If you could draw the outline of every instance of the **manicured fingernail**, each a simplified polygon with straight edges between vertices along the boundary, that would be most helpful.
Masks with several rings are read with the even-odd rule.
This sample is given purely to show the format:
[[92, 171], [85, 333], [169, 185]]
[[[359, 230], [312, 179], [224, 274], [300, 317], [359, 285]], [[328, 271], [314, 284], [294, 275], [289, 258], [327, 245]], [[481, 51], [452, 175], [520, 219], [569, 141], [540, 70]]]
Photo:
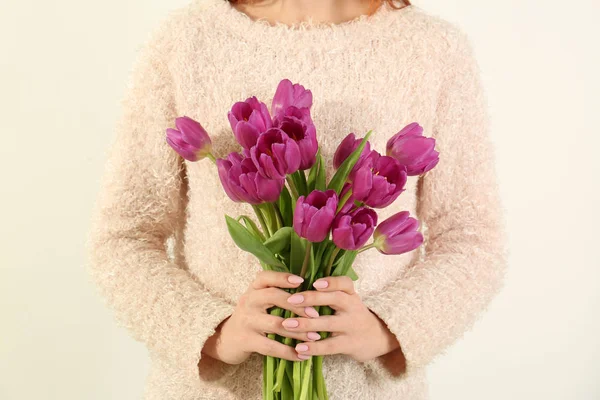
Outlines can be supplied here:
[[305, 313], [310, 317], [314, 318], [318, 318], [319, 317], [319, 313], [312, 307], [305, 307]]
[[287, 299], [288, 302], [294, 304], [298, 304], [303, 302], [304, 300], [304, 299], [303, 295], [299, 294], [295, 294], [293, 295]]
[[309, 332], [308, 331], [307, 336], [310, 340], [317, 340], [321, 339], [321, 336], [316, 332]]
[[298, 357], [299, 359], [303, 360], [307, 360], [312, 357], [309, 355], [299, 354]]
[[328, 287], [328, 282], [325, 280], [318, 280], [313, 283], [313, 286], [318, 289], [323, 289]]
[[288, 282], [292, 283], [293, 284], [298, 284], [303, 282], [304, 280], [302, 277], [294, 275], [290, 275], [288, 278]]
[[299, 323], [298, 320], [294, 319], [285, 319], [282, 323], [283, 326], [287, 328], [294, 328], [298, 327]]
[[303, 352], [301, 351], [306, 351], [308, 350], [308, 346], [304, 344], [299, 344], [295, 347], [296, 351]]

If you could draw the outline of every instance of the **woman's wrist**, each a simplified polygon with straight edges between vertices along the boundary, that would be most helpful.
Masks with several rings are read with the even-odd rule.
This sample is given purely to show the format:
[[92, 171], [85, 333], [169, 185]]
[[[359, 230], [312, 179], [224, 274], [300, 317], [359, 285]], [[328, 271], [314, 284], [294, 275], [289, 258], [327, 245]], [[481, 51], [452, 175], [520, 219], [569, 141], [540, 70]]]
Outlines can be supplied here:
[[220, 355], [221, 340], [221, 336], [222, 328], [225, 323], [229, 317], [221, 322], [215, 329], [215, 333], [206, 340], [202, 349], [201, 353], [210, 357], [216, 360], [223, 361]]
[[384, 321], [372, 311], [368, 310], [376, 317], [379, 322], [381, 330], [381, 342], [383, 346], [382, 354], [375, 358], [394, 376], [398, 376], [406, 371], [406, 360], [400, 344], [397, 338], [389, 329]]

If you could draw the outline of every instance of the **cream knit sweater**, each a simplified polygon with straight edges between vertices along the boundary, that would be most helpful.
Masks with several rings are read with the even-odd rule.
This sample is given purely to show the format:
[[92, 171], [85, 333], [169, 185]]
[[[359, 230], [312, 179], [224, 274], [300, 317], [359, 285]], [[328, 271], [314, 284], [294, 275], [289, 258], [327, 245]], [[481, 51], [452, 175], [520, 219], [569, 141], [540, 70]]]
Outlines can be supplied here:
[[[223, 191], [215, 167], [209, 161], [185, 162], [165, 142], [165, 128], [173, 126], [176, 116], [187, 115], [201, 122], [212, 137], [216, 157], [238, 149], [226, 116], [233, 103], [254, 95], [269, 105], [278, 81], [287, 78], [313, 91], [314, 101], [312, 111], [322, 153], [329, 162], [340, 140], [352, 131], [360, 136], [373, 128], [372, 147], [384, 152], [387, 139], [408, 123], [417, 121], [424, 127], [426, 136], [436, 137], [441, 163], [423, 177], [409, 177], [406, 190], [392, 206], [380, 211], [380, 220], [405, 209], [422, 221], [426, 241], [420, 250], [398, 256], [384, 256], [374, 249], [360, 254], [354, 267], [361, 279], [354, 283], [365, 304], [383, 320], [397, 337], [402, 349], [362, 364], [343, 355], [325, 356], [324, 373], [331, 399], [427, 399], [425, 365], [467, 331], [501, 286], [506, 263], [504, 219], [496, 181], [493, 152], [479, 72], [469, 41], [459, 28], [414, 6], [395, 11], [385, 4], [374, 14], [337, 25], [308, 22], [292, 27], [253, 20], [221, 0], [192, 0], [166, 17], [141, 50], [122, 104], [123, 110], [108, 158], [88, 243], [90, 272], [120, 324], [148, 348], [152, 361], [144, 399], [260, 399], [262, 387], [262, 355], [254, 354], [242, 365], [228, 365], [201, 354], [202, 347], [217, 325], [231, 313], [235, 304], [260, 269], [258, 261], [235, 246], [226, 229], [224, 215], [253, 214], [249, 205], [233, 203]], [[328, 179], [333, 175], [329, 164]]]

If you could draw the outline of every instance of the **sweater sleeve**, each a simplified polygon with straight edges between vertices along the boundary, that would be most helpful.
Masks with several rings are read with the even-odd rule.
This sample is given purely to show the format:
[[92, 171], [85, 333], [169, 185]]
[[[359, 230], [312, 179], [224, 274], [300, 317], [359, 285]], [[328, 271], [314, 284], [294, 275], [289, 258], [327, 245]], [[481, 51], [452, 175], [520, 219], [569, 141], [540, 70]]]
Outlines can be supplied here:
[[189, 272], [183, 261], [177, 262], [167, 251], [167, 242], [185, 223], [187, 199], [185, 165], [182, 159], [165, 141], [165, 129], [174, 124], [176, 113], [174, 87], [169, 68], [171, 40], [167, 33], [167, 22], [155, 30], [138, 55], [122, 103], [122, 112], [116, 125], [116, 136], [108, 154], [100, 191], [94, 209], [91, 229], [87, 239], [90, 275], [115, 315], [117, 322], [126, 328], [135, 339], [145, 344], [153, 356], [178, 367], [198, 370], [204, 343], [215, 331], [217, 326], [233, 312], [234, 305], [208, 291], [199, 279]]
[[378, 359], [395, 376], [410, 369], [425, 366], [469, 329], [502, 285], [507, 259], [503, 209], [499, 195], [492, 142], [489, 133], [485, 94], [482, 88], [478, 63], [475, 59], [470, 41], [462, 31], [450, 44], [450, 53], [446, 60], [432, 135], [436, 140], [436, 146], [440, 153], [440, 162], [435, 168], [419, 178], [417, 216], [425, 228], [424, 256], [410, 267], [395, 282], [390, 282], [383, 291], [363, 299], [364, 304], [385, 323], [398, 340], [400, 348]]

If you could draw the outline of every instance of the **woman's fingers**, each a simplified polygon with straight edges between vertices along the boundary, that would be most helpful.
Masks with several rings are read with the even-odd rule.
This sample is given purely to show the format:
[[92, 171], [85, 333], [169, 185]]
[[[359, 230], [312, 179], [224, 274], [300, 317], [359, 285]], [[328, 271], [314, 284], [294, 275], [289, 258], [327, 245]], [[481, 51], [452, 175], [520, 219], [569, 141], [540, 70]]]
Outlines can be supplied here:
[[252, 306], [264, 311], [274, 306], [276, 306], [291, 311], [297, 315], [307, 317], [318, 318], [319, 316], [317, 311], [312, 306], [301, 305], [297, 306], [287, 301], [291, 294], [281, 289], [274, 287], [270, 287], [264, 289], [252, 291], [249, 296], [249, 301]]
[[[267, 314], [261, 314], [255, 318], [252, 323], [254, 328], [255, 329], [262, 334], [264, 333], [268, 334], [273, 333], [285, 337], [296, 339], [303, 341], [311, 341], [318, 340], [321, 338], [318, 332], [302, 329], [289, 329], [285, 326], [297, 326], [300, 324], [293, 319], [287, 319]], [[285, 325], [284, 321], [288, 321]], [[307, 325], [303, 323], [303, 327]]]
[[350, 277], [346, 276], [340, 276], [336, 277], [328, 277], [319, 279], [313, 283], [313, 287], [317, 290], [323, 292], [341, 291], [351, 295], [356, 293], [354, 287], [354, 283]]
[[308, 356], [324, 355], [341, 354], [345, 354], [349, 352], [349, 347], [350, 345], [346, 336], [340, 335], [341, 336], [329, 337], [329, 338], [314, 342], [309, 342], [299, 343], [296, 345], [295, 350], [299, 355]]
[[330, 316], [325, 315], [318, 318], [306, 318], [296, 317], [284, 319], [280, 322], [281, 326], [287, 331], [292, 332], [301, 332], [305, 333], [312, 332], [346, 332], [349, 328], [345, 323], [345, 319], [335, 315]]
[[292, 347], [284, 344], [277, 341], [261, 335], [256, 335], [254, 341], [252, 348], [256, 352], [260, 354], [288, 360], [293, 361], [298, 361], [297, 351]]
[[289, 296], [286, 301], [291, 304], [297, 307], [328, 306], [335, 310], [347, 310], [351, 304], [353, 296], [345, 292], [341, 291], [323, 292], [310, 290], [308, 291], [300, 292]]
[[303, 282], [303, 278], [293, 274], [289, 273], [272, 271], [267, 271], [263, 270], [258, 272], [255, 279], [252, 284], [253, 289], [257, 290], [264, 289], [269, 287], [288, 288], [296, 288]]

